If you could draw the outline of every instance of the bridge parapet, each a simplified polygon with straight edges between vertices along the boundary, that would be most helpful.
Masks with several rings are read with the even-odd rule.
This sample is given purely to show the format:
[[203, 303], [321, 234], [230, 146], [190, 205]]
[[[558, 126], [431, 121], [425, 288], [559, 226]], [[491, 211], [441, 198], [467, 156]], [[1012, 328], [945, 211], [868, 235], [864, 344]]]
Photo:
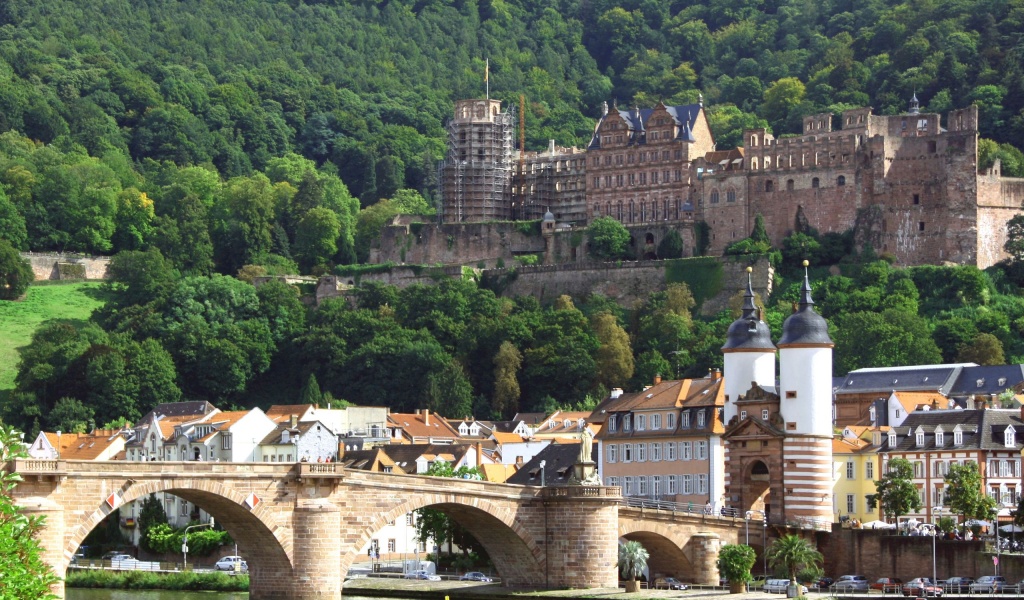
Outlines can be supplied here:
[[67, 461], [59, 460], [29, 459], [18, 458], [8, 464], [12, 472], [16, 472], [21, 474], [38, 475], [67, 475]]
[[593, 486], [566, 486], [564, 487], [548, 487], [542, 488], [544, 497], [549, 498], [621, 498], [621, 487]]
[[304, 462], [299, 464], [299, 479], [336, 479], [340, 480], [344, 478], [345, 468], [337, 463], [312, 463]]

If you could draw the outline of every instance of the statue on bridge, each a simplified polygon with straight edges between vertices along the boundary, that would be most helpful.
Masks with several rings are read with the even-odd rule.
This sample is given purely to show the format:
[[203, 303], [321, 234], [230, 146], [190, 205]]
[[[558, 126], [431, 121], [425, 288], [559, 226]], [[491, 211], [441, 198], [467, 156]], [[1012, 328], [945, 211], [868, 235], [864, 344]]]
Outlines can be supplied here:
[[586, 426], [581, 434], [580, 448], [576, 464], [574, 466], [573, 473], [568, 483], [570, 485], [575, 485], [598, 486], [602, 485], [601, 481], [596, 469], [596, 464], [592, 459], [592, 452], [594, 440], [594, 434]]

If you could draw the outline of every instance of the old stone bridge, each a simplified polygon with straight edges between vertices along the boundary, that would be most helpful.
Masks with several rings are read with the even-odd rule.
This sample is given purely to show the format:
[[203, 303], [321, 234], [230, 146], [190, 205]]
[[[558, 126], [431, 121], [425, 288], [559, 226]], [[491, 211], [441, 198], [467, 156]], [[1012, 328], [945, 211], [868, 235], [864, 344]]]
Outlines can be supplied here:
[[29, 460], [20, 459], [5, 465], [25, 478], [15, 490], [15, 500], [27, 514], [47, 517], [42, 539], [45, 560], [63, 577], [73, 554], [85, 537], [119, 506], [154, 492], [169, 492], [201, 507], [231, 534], [250, 567], [250, 598], [340, 599], [343, 577], [366, 543], [388, 523], [413, 510], [428, 507], [443, 511], [464, 527], [487, 549], [506, 587], [587, 588], [617, 586], [617, 550], [619, 538], [640, 540], [651, 553], [650, 571], [691, 581], [717, 583], [716, 561], [720, 545], [737, 542], [743, 532], [743, 519], [684, 514], [625, 506], [618, 487], [570, 487], [546, 488], [347, 470], [334, 463], [231, 463]]

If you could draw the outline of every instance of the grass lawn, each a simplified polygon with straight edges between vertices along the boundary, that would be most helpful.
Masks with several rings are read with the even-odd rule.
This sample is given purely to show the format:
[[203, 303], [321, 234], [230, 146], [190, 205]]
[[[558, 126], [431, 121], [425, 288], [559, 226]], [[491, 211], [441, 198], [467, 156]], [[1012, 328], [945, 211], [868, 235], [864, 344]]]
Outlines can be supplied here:
[[29, 288], [26, 299], [20, 302], [0, 301], [0, 398], [4, 397], [4, 392], [13, 388], [19, 357], [18, 349], [28, 345], [34, 332], [42, 322], [53, 319], [86, 321], [93, 311], [104, 303], [101, 282], [79, 282], [56, 285], [34, 285]]

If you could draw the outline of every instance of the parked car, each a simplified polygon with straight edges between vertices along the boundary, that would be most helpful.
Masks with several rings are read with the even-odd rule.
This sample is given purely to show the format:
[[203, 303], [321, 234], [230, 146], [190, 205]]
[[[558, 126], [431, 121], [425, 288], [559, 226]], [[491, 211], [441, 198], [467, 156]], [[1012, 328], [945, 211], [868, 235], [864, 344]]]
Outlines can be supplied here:
[[822, 577], [817, 581], [816, 586], [821, 589], [825, 589], [828, 588], [834, 584], [834, 579], [829, 577]]
[[481, 572], [468, 572], [459, 578], [462, 581], [490, 582], [494, 580]]
[[[790, 584], [790, 579], [768, 579], [764, 585], [763, 591], [769, 593], [786, 593]], [[796, 584], [799, 586], [799, 595], [806, 595], [808, 590], [806, 586], [800, 584]]]
[[880, 578], [870, 585], [870, 589], [880, 590], [884, 593], [891, 592], [895, 593], [900, 591], [903, 585], [903, 581], [899, 578], [893, 578], [887, 577], [885, 578]]
[[762, 590], [768, 578], [763, 575], [759, 575], [754, 577], [751, 581], [747, 583], [747, 587], [748, 591]]
[[936, 584], [932, 582], [927, 578], [915, 578], [904, 585], [902, 589], [902, 593], [907, 596], [924, 597], [928, 596], [935, 597], [941, 597], [943, 593], [942, 588]]
[[837, 591], [847, 592], [858, 591], [868, 591], [870, 588], [869, 583], [866, 577], [861, 575], [843, 575], [831, 586]]
[[126, 556], [132, 558], [130, 554], [123, 550], [116, 550], [112, 551], [108, 551], [101, 556], [101, 560], [107, 561], [110, 560], [114, 560], [115, 557], [122, 557]]
[[105, 555], [105, 560], [109, 560], [112, 564], [132, 562], [137, 562], [135, 558], [129, 554], [119, 553], [108, 553]]
[[983, 576], [969, 586], [970, 593], [1001, 593], [1006, 586], [1005, 576]]
[[226, 556], [217, 561], [214, 566], [217, 571], [237, 571], [247, 573], [248, 571], [247, 563], [241, 556]]
[[441, 577], [439, 575], [431, 574], [425, 570], [414, 570], [406, 573], [404, 577], [406, 579], [426, 580], [433, 581], [441, 581]]
[[944, 591], [950, 593], [967, 593], [970, 589], [970, 585], [974, 583], [975, 579], [968, 577], [952, 577], [939, 584], [943, 587]]
[[682, 590], [686, 590], [689, 586], [681, 582], [677, 579], [673, 577], [665, 577], [661, 578], [657, 578], [654, 585], [655, 589]]

